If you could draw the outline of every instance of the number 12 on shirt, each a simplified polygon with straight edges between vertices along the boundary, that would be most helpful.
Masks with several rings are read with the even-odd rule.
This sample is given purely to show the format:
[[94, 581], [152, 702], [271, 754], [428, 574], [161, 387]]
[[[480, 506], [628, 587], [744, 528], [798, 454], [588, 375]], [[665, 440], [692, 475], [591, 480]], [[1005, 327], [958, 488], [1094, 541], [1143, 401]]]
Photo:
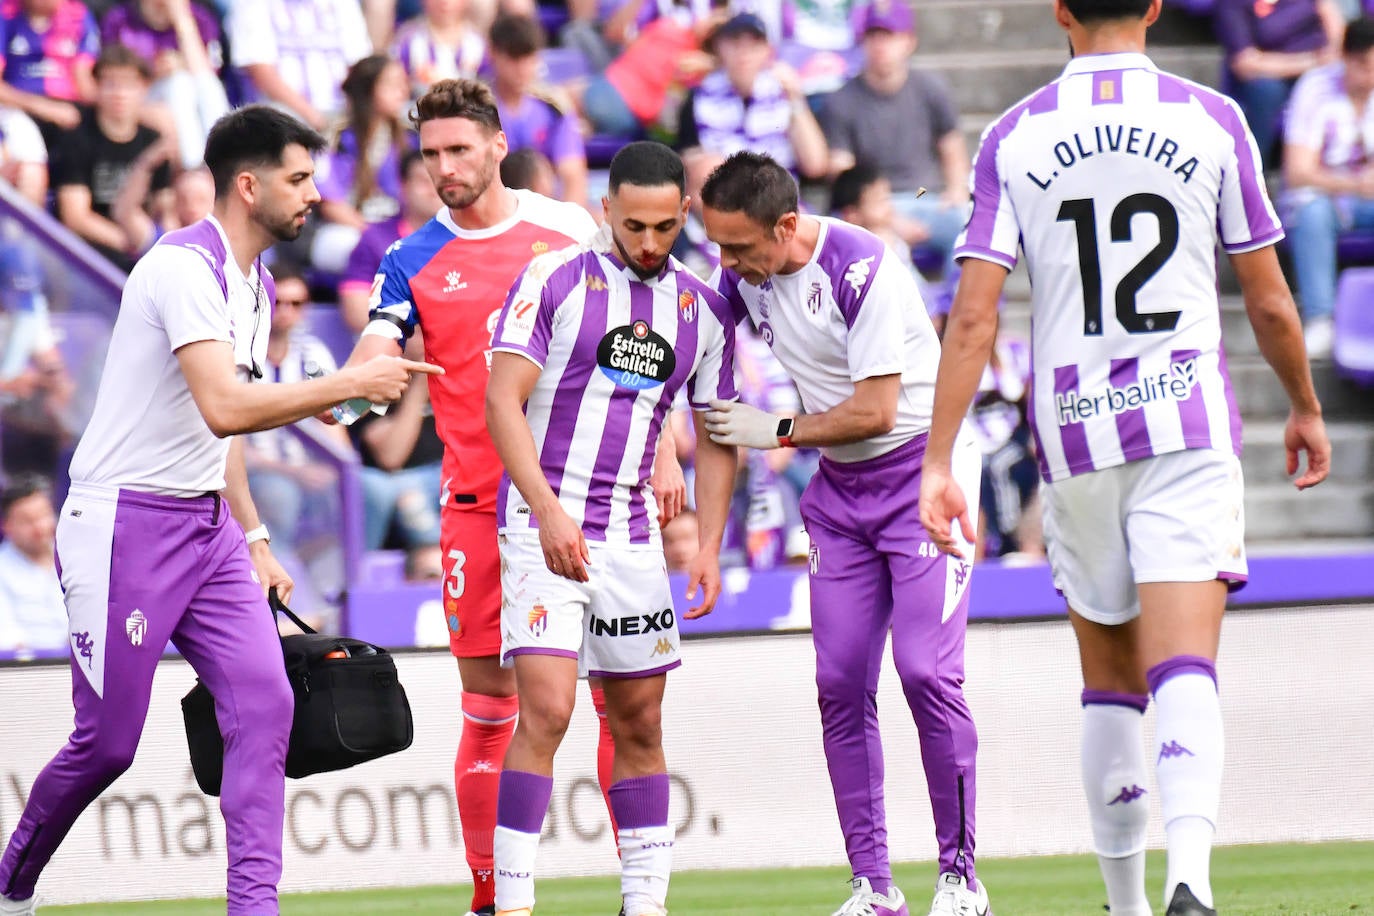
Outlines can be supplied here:
[[[1130, 334], [1173, 331], [1182, 312], [1157, 312], [1141, 315], [1137, 310], [1137, 296], [1143, 286], [1160, 270], [1173, 254], [1179, 241], [1179, 221], [1176, 209], [1170, 201], [1156, 194], [1140, 193], [1125, 197], [1110, 214], [1111, 242], [1132, 242], [1132, 219], [1138, 215], [1152, 214], [1158, 222], [1159, 242], [1122, 277], [1116, 287], [1114, 296], [1117, 321]], [[1085, 336], [1101, 336], [1103, 332], [1103, 283], [1098, 242], [1095, 201], [1090, 198], [1066, 200], [1062, 203], [1057, 216], [1057, 222], [1072, 222], [1076, 228], [1078, 254], [1083, 288]]]

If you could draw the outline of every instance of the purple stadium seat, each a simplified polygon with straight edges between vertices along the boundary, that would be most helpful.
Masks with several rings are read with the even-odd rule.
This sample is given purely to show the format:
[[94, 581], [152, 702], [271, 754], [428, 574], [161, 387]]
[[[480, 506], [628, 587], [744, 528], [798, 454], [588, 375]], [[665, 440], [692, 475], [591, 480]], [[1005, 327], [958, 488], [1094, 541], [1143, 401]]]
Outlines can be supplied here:
[[1339, 234], [1337, 242], [1337, 262], [1342, 265], [1367, 265], [1374, 264], [1374, 232], [1362, 231], [1350, 231]]
[[307, 311], [306, 329], [322, 341], [329, 349], [338, 364], [342, 365], [351, 353], [357, 338], [344, 321], [338, 309], [329, 304], [315, 304]]
[[1345, 270], [1341, 275], [1338, 284], [1334, 316], [1334, 340], [1332, 356], [1338, 374], [1361, 385], [1374, 386], [1374, 267], [1358, 267]]
[[609, 166], [611, 160], [619, 150], [634, 139], [625, 137], [600, 134], [596, 134], [587, 138], [585, 143], [588, 165], [592, 168], [605, 168]]
[[377, 587], [399, 586], [405, 583], [405, 571], [406, 553], [400, 550], [377, 550], [367, 552], [364, 556], [358, 581]]

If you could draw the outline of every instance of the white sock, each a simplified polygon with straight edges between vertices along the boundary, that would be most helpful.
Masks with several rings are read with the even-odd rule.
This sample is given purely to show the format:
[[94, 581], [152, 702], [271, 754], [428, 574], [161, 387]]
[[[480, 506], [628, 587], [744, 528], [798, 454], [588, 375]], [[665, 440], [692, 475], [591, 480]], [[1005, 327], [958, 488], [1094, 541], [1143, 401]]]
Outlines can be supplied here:
[[1165, 894], [1166, 907], [1178, 883], [1185, 883], [1200, 902], [1210, 907], [1213, 899], [1210, 884], [1210, 850], [1218, 813], [1224, 753], [1223, 724], [1215, 681], [1204, 673], [1185, 671], [1156, 685], [1157, 722], [1156, 771], [1167, 835], [1168, 861]]
[[665, 908], [668, 889], [675, 832], [669, 825], [634, 829], [619, 829], [618, 837], [621, 854], [622, 893], [627, 916], [637, 916], [642, 913], [661, 913]]
[[497, 910], [533, 908], [535, 902], [534, 885], [534, 871], [540, 837], [540, 833], [528, 833], [497, 825], [494, 836], [495, 886], [495, 902]]
[[1082, 775], [1096, 850], [1112, 916], [1150, 916], [1151, 912], [1145, 888], [1145, 854], [1149, 800], [1143, 742], [1142, 712], [1131, 706], [1089, 701], [1084, 706], [1082, 749]]
[[1214, 833], [1214, 825], [1205, 818], [1193, 816], [1183, 816], [1166, 823], [1167, 846], [1168, 850], [1165, 890], [1165, 904], [1166, 908], [1178, 884], [1186, 883], [1197, 899], [1205, 906], [1213, 907], [1213, 896], [1209, 881], [1210, 854]]

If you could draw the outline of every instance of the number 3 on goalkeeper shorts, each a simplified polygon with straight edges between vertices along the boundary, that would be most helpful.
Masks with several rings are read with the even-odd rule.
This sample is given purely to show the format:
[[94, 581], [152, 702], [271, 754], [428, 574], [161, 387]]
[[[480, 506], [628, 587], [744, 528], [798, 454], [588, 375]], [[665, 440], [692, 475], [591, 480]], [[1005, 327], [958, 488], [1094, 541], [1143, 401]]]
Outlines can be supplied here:
[[445, 590], [448, 597], [455, 599], [461, 598], [465, 590], [465, 576], [462, 570], [466, 559], [465, 553], [461, 550], [454, 549], [449, 551], [448, 558], [452, 561], [452, 565], [446, 577]]

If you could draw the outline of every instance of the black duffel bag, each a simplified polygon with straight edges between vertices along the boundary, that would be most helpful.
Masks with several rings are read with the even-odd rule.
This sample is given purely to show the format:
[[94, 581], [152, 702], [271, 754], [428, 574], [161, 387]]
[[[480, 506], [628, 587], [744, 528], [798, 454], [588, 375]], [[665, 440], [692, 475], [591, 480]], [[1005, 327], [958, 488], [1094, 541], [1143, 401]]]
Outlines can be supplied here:
[[[279, 601], [273, 589], [268, 598], [273, 611], [284, 613], [303, 633], [280, 638], [285, 666], [295, 699], [285, 775], [296, 778], [350, 767], [409, 748], [414, 736], [411, 710], [391, 655], [385, 649], [360, 640], [317, 633]], [[223, 742], [216, 716], [213, 696], [200, 680], [181, 702], [193, 770], [198, 786], [212, 797], [220, 794], [223, 771]]]

